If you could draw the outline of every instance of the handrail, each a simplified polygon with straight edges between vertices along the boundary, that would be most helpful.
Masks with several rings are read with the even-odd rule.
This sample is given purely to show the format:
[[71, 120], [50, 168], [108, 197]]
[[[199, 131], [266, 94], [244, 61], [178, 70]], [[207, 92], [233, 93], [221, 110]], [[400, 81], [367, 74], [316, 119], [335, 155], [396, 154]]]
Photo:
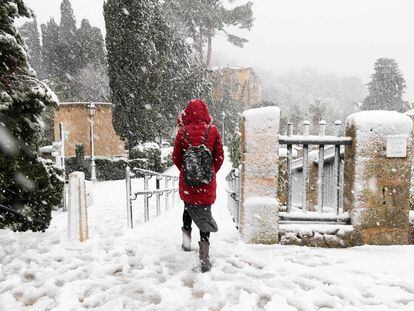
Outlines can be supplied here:
[[[133, 229], [133, 218], [132, 201], [136, 200], [140, 194], [144, 199], [144, 220], [145, 222], [149, 221], [149, 199], [155, 195], [156, 199], [156, 212], [158, 217], [161, 212], [161, 195], [165, 195], [165, 209], [168, 210], [170, 196], [172, 205], [173, 207], [175, 203], [175, 193], [179, 191], [176, 185], [176, 181], [180, 178], [177, 176], [169, 175], [143, 169], [133, 168], [134, 171], [143, 174], [144, 184], [144, 189], [139, 191], [132, 192], [131, 177], [136, 176], [131, 171], [130, 167], [128, 165], [125, 172], [126, 180], [126, 196], [127, 218], [127, 227]], [[156, 177], [155, 184], [157, 189], [149, 190], [149, 180], [154, 176]], [[165, 182], [164, 189], [161, 189], [160, 183], [163, 178]], [[171, 180], [171, 186], [169, 185]]]
[[142, 173], [145, 175], [156, 176], [160, 178], [167, 178], [177, 180], [179, 179], [178, 176], [171, 175], [159, 173], [160, 172], [156, 172], [149, 170], [138, 168], [131, 168], [131, 170]]
[[171, 194], [169, 193], [176, 192], [179, 190], [175, 188], [169, 188], [167, 189], [163, 189], [145, 190], [139, 191], [132, 193], [134, 194], [130, 196], [131, 200], [136, 200], [139, 194], [140, 195], [152, 195], [148, 197], [152, 197], [153, 194], [157, 194], [162, 195], [165, 193]]

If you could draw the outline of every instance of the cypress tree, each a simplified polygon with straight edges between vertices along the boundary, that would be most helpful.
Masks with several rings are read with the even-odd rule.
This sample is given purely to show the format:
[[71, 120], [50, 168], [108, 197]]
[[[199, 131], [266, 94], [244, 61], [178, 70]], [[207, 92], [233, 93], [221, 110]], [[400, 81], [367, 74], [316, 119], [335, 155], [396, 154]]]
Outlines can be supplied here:
[[116, 132], [132, 146], [142, 141], [148, 141], [169, 133], [175, 122], [176, 115], [188, 100], [199, 95], [205, 90], [206, 82], [204, 70], [191, 62], [191, 52], [188, 46], [176, 36], [172, 29], [166, 23], [164, 13], [160, 7], [159, 2], [154, 0], [108, 0], [104, 5], [104, 14], [107, 32], [106, 39], [108, 58], [111, 99], [114, 105], [113, 114], [113, 122]]
[[16, 230], [43, 230], [48, 227], [51, 217], [51, 209], [60, 203], [62, 190], [61, 172], [53, 166], [49, 166], [38, 155], [38, 150], [41, 138], [42, 124], [41, 115], [45, 108], [57, 105], [52, 92], [45, 84], [36, 79], [33, 71], [28, 62], [23, 40], [14, 24], [14, 20], [19, 17], [31, 18], [31, 13], [22, 0], [2, 0], [0, 4], [0, 54], [2, 58], [0, 65], [0, 202], [0, 228], [7, 227]]
[[35, 70], [39, 78], [43, 78], [42, 63], [42, 49], [40, 40], [40, 36], [36, 19], [33, 19], [33, 21], [27, 22], [22, 26], [21, 26], [19, 30], [27, 46], [28, 50], [28, 60], [33, 69]]
[[79, 69], [78, 60], [79, 62], [79, 53], [80, 47], [76, 37], [76, 22], [71, 4], [69, 0], [63, 0], [60, 7], [61, 13], [61, 18], [59, 28], [58, 54], [60, 59], [58, 76], [59, 82], [58, 86], [56, 90], [59, 94], [62, 100], [69, 101], [73, 101], [76, 97], [76, 93], [74, 89], [74, 81]]
[[49, 80], [52, 83], [57, 82], [57, 78], [60, 73], [59, 64], [60, 66], [60, 55], [58, 43], [59, 39], [59, 27], [52, 17], [49, 22], [41, 25], [42, 37], [42, 58], [43, 56], [42, 62], [44, 73], [45, 78]]
[[81, 23], [81, 27], [77, 31], [77, 37], [78, 43], [80, 47], [80, 55], [78, 63], [80, 67], [85, 68], [89, 64], [99, 67], [106, 66], [106, 60], [105, 43], [100, 29], [96, 27], [92, 27], [88, 19], [83, 19]]

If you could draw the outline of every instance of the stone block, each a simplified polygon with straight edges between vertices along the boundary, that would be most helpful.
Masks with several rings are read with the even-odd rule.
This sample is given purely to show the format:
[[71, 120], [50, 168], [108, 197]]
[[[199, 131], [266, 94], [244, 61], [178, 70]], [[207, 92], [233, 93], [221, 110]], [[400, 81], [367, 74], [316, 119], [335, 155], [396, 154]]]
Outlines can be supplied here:
[[345, 147], [344, 210], [350, 212], [352, 223], [360, 233], [364, 243], [369, 244], [406, 244], [408, 231], [409, 187], [411, 179], [412, 139], [412, 120], [403, 114], [392, 111], [366, 111], [353, 114], [346, 119], [346, 136], [353, 137], [352, 145]]

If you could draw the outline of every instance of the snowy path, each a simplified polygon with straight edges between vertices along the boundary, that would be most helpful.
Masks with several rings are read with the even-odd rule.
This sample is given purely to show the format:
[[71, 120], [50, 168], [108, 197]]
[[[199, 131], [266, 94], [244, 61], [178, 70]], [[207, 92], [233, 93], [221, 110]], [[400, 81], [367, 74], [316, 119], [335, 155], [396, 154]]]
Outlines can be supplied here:
[[211, 237], [213, 270], [204, 274], [199, 272], [198, 259], [197, 232], [193, 240], [194, 251], [185, 254], [180, 247], [182, 206], [172, 209], [158, 218], [144, 224], [137, 224], [134, 230], [125, 229], [124, 181], [104, 182], [95, 185], [94, 194], [95, 204], [89, 209], [91, 239], [82, 244], [66, 242], [66, 214], [56, 211], [51, 227], [44, 233], [16, 233], [6, 230], [0, 231], [0, 310], [187, 310], [405, 310], [414, 311], [414, 246], [373, 247], [367, 246], [348, 249], [322, 249], [291, 246], [279, 246], [247, 245], [241, 242], [226, 207], [226, 197], [224, 191], [224, 177], [231, 167], [227, 161], [218, 177], [219, 185], [218, 201], [213, 207], [213, 214], [219, 226], [219, 232]]

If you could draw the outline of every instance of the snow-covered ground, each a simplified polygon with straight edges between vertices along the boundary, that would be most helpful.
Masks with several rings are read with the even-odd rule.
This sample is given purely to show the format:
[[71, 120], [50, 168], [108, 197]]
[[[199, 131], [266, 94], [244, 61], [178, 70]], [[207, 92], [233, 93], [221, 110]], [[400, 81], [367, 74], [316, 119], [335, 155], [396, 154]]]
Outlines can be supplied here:
[[89, 209], [90, 239], [84, 243], [68, 242], [66, 238], [66, 213], [55, 212], [51, 226], [45, 233], [16, 233], [6, 230], [0, 230], [0, 310], [226, 310], [403, 310], [414, 311], [414, 246], [373, 247], [367, 246], [348, 249], [324, 249], [289, 246], [247, 245], [241, 242], [226, 207], [226, 196], [224, 190], [224, 177], [231, 168], [227, 160], [219, 174], [218, 202], [213, 206], [213, 214], [219, 226], [219, 233], [212, 234], [211, 245], [212, 270], [204, 274], [200, 273], [198, 261], [198, 234], [195, 229], [193, 245], [195, 250], [186, 254], [180, 249], [182, 204], [147, 223], [142, 223], [142, 199], [135, 202], [135, 228], [131, 230], [126, 229], [125, 201], [125, 181], [101, 182], [94, 185], [94, 205]]

